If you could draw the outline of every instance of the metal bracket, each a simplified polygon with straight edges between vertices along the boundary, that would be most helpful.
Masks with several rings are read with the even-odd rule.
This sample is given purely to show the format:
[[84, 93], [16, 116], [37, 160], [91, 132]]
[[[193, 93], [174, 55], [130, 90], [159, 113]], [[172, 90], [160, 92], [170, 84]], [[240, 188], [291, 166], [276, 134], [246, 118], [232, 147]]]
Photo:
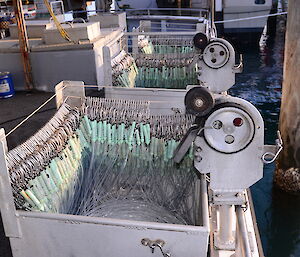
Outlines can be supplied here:
[[[232, 242], [224, 243], [220, 242], [218, 234], [218, 231], [215, 231], [214, 234], [214, 247], [219, 250], [223, 250], [234, 251], [236, 248], [236, 231], [233, 232], [234, 236], [234, 240]], [[249, 241], [251, 249], [251, 251], [254, 251], [255, 248], [253, 240], [252, 232], [248, 232]], [[236, 257], [238, 257], [237, 255]]]
[[189, 129], [186, 134], [183, 138], [174, 152], [174, 162], [176, 163], [180, 163], [191, 146], [198, 134], [200, 130], [200, 126], [197, 124], [193, 124]]
[[[203, 130], [208, 129], [212, 129], [212, 127], [202, 127], [198, 124], [193, 124], [189, 129], [182, 139], [177, 147], [174, 152], [173, 159], [175, 163], [180, 163], [189, 149], [192, 145], [195, 140], [197, 140], [196, 139], [198, 135], [199, 137]], [[197, 156], [197, 154], [194, 156], [199, 157], [194, 160], [199, 162], [202, 160], [200, 155]], [[200, 150], [201, 152], [201, 148], [199, 146]]]
[[283, 148], [283, 143], [280, 131], [278, 129], [277, 133], [278, 139], [275, 140], [276, 145], [265, 145], [264, 148], [264, 153], [262, 156], [262, 160], [265, 164], [269, 164], [275, 161], [278, 156], [282, 150]]
[[212, 199], [211, 203], [214, 205], [242, 205], [242, 206], [246, 205], [247, 201], [245, 194], [242, 192], [237, 193], [231, 192], [212, 192], [211, 199]]
[[199, 61], [202, 59], [202, 54], [196, 54], [193, 58], [191, 63], [189, 64], [187, 68], [189, 72], [190, 71], [195, 67], [195, 66], [198, 62]]
[[[66, 101], [72, 107], [76, 107], [80, 108], [82, 105], [83, 98], [85, 97], [85, 91], [84, 82], [82, 81], [61, 81], [60, 83], [55, 86], [56, 99], [56, 103], [57, 109]], [[68, 97], [72, 96], [72, 98]]]
[[148, 246], [151, 250], [152, 254], [157, 246], [160, 250], [163, 256], [164, 257], [171, 257], [171, 254], [168, 252], [166, 252], [162, 249], [165, 244], [165, 241], [164, 241], [160, 239], [155, 240], [151, 240], [148, 238], [144, 238], [141, 240], [141, 244], [145, 246]]
[[233, 66], [233, 72], [236, 73], [242, 73], [243, 71], [243, 66], [244, 68], [243, 61], [243, 57], [241, 53], [240, 55], [240, 60], [239, 64], [237, 64]]
[[[219, 250], [226, 250], [231, 251], [235, 250], [235, 235], [233, 237], [233, 239], [227, 242], [221, 242], [220, 238], [219, 237], [219, 231], [214, 231], [213, 236], [214, 243], [214, 247]], [[235, 234], [235, 231], [233, 231], [233, 235], [234, 233]]]

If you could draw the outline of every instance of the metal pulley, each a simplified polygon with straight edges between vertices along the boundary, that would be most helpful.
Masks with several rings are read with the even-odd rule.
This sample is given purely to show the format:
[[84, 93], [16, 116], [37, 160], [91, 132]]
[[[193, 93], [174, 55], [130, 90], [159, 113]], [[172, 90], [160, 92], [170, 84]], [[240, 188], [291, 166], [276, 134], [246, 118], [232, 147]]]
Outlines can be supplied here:
[[193, 40], [193, 44], [195, 47], [196, 48], [203, 51], [207, 45], [208, 44], [208, 40], [207, 36], [203, 33], [199, 32], [201, 33], [197, 33], [194, 37]]
[[242, 109], [234, 106], [226, 106], [228, 107], [219, 108], [215, 111], [207, 118], [205, 123], [205, 127], [210, 127], [213, 129], [204, 130], [204, 137], [208, 145], [217, 151], [224, 153], [235, 153], [240, 151], [246, 148], [251, 142], [254, 136], [255, 127], [252, 119], [248, 113]]
[[174, 152], [174, 160], [176, 163], [180, 163], [197, 136], [201, 133], [204, 128], [203, 126], [202, 119], [205, 115], [209, 114], [214, 107], [215, 103], [215, 100], [212, 94], [207, 88], [201, 86], [192, 87], [186, 94], [184, 101], [185, 102], [186, 112], [197, 116], [193, 125], [192, 125], [184, 136]]
[[206, 115], [213, 109], [215, 102], [213, 95], [209, 91], [207, 88], [203, 87], [199, 86], [201, 87], [194, 87], [188, 91], [185, 97], [185, 104], [187, 113], [193, 114], [197, 116], [204, 116]]
[[242, 68], [242, 64], [236, 65], [235, 60], [235, 52], [233, 46], [227, 41], [221, 38], [212, 38], [199, 55], [197, 60], [194, 61], [197, 63], [197, 68], [198, 80], [213, 93], [218, 94], [226, 91], [232, 87], [235, 83], [235, 74], [239, 72]]
[[218, 69], [224, 66], [228, 61], [230, 57], [230, 52], [227, 46], [221, 42], [217, 41], [213, 41], [207, 45], [203, 52], [203, 60], [205, 64], [209, 67], [214, 69]]

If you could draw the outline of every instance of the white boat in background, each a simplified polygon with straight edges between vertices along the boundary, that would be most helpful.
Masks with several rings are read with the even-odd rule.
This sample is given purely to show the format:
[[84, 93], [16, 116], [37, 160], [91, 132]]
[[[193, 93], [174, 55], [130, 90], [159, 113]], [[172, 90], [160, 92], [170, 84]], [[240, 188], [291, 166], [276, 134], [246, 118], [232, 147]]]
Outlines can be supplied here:
[[[272, 0], [215, 0], [216, 21], [226, 21], [218, 24], [218, 31], [220, 35], [223, 35], [227, 38], [232, 39], [239, 38], [239, 40], [245, 38], [252, 41], [258, 41], [267, 22], [268, 17], [262, 17], [258, 19], [248, 19], [251, 17], [268, 15], [272, 8]], [[146, 1], [134, 0], [121, 0], [113, 2], [113, 7], [117, 10], [125, 9], [129, 20], [135, 19], [139, 18], [141, 20], [146, 19], [151, 21], [151, 17], [145, 16], [145, 12], [140, 10], [148, 10], [153, 12], [154, 8], [179, 8], [177, 1], [145, 0]], [[181, 1], [181, 8], [190, 8], [191, 10], [200, 9], [207, 9], [210, 5], [210, 0], [192, 0], [186, 3], [188, 1]]]
[[218, 24], [218, 29], [221, 33], [230, 38], [234, 38], [238, 37], [240, 38], [244, 36], [247, 38], [258, 42], [264, 28], [267, 23], [268, 17], [264, 17], [253, 19], [249, 19], [250, 17], [261, 16], [265, 16], [269, 14], [272, 8], [272, 0], [245, 0], [241, 1], [237, 0], [216, 0], [216, 20], [222, 20], [226, 22]]

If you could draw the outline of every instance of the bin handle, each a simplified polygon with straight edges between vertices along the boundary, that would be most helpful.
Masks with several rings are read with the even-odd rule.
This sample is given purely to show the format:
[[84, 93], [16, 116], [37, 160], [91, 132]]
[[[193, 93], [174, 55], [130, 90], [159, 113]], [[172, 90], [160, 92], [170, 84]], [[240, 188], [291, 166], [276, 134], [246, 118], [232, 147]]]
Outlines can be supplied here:
[[158, 247], [160, 250], [163, 257], [171, 257], [171, 254], [169, 252], [165, 252], [163, 249], [164, 244], [165, 246], [165, 241], [164, 241], [160, 239], [155, 240], [151, 240], [148, 238], [144, 238], [141, 240], [141, 244], [150, 248], [152, 253], [154, 253], [155, 248]]

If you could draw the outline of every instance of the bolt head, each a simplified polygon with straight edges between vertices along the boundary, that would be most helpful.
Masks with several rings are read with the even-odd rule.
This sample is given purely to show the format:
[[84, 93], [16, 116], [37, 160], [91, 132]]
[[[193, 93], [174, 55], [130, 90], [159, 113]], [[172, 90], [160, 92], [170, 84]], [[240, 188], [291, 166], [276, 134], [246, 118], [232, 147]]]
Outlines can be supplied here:
[[201, 108], [204, 104], [203, 100], [199, 98], [195, 100], [195, 106], [199, 108]]
[[197, 156], [196, 159], [197, 162], [201, 162], [202, 158], [201, 156]]

